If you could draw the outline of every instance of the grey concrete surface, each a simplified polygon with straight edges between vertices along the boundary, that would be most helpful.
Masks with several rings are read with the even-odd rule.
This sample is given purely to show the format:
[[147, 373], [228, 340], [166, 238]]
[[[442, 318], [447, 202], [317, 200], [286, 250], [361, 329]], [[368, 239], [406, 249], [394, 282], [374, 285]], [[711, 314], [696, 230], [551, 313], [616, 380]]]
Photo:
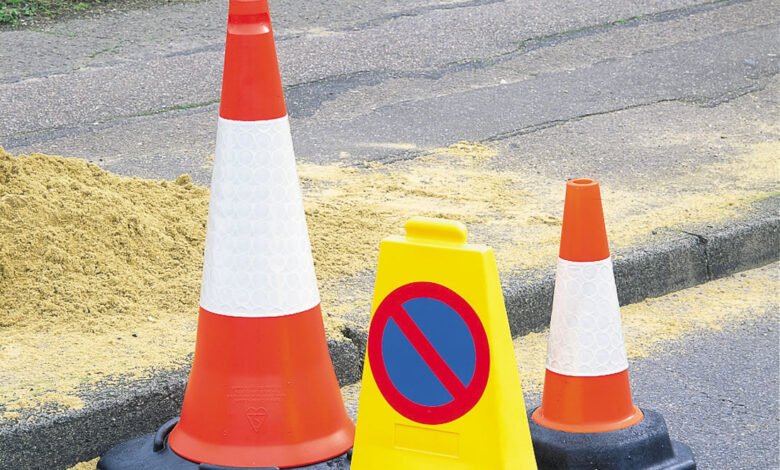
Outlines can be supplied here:
[[707, 334], [679, 344], [664, 355], [633, 362], [632, 367], [632, 379], [636, 403], [662, 412], [666, 420], [673, 438], [687, 443], [695, 453], [700, 469], [774, 469], [780, 465], [778, 450], [779, 420], [778, 399], [779, 343], [777, 310], [765, 320], [741, 326], [736, 329]]

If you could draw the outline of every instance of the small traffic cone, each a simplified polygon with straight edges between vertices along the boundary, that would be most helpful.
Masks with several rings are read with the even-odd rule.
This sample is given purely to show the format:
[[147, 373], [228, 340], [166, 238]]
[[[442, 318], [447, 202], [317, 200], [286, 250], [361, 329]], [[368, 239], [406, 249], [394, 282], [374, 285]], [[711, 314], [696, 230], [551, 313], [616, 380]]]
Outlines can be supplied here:
[[354, 427], [345, 410], [327, 346], [317, 286], [270, 19], [267, 0], [230, 0], [222, 96], [210, 204], [196, 349], [180, 420], [172, 420], [156, 433], [121, 444], [104, 455], [98, 466], [104, 470], [239, 468], [349, 468], [348, 452], [354, 440]]
[[603, 216], [599, 183], [590, 179], [576, 179], [567, 182], [559, 258], [557, 270], [549, 340], [547, 366], [541, 406], [532, 413], [530, 423], [536, 457], [540, 468], [627, 469], [695, 469], [695, 463], [690, 449], [683, 444], [670, 441], [662, 415], [650, 410], [641, 410], [633, 404], [629, 381], [627, 356], [623, 339], [618, 300]]

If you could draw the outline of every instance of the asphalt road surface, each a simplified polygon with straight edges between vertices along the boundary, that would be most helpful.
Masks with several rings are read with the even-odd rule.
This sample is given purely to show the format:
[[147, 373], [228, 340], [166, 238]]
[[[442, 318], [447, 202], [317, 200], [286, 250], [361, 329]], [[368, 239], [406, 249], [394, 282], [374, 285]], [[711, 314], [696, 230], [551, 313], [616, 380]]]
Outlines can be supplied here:
[[[369, 160], [389, 160], [413, 157], [426, 149], [465, 140], [489, 141], [500, 147], [516, 149], [503, 165], [527, 168], [557, 179], [585, 173], [598, 174], [603, 180], [663, 175], [729, 157], [694, 144], [639, 151], [629, 144], [635, 133], [659, 134], [672, 129], [693, 133], [711, 131], [754, 136], [757, 142], [778, 136], [750, 123], [780, 121], [778, 108], [780, 56], [780, 3], [774, 0], [732, 1], [665, 0], [648, 2], [601, 1], [397, 0], [338, 0], [324, 3], [299, 0], [273, 0], [271, 4], [282, 71], [299, 160], [356, 164]], [[0, 145], [15, 153], [38, 151], [84, 157], [121, 174], [170, 178], [187, 171], [200, 183], [209, 180], [203, 161], [213, 150], [223, 54], [226, 1], [208, 0], [155, 7], [57, 23], [34, 30], [0, 32]]]

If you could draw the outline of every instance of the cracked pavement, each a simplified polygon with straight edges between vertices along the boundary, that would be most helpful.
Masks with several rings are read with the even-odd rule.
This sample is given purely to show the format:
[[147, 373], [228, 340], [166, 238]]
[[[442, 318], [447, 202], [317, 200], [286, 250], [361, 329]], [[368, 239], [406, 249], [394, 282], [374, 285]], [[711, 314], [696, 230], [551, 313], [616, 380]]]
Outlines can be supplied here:
[[[679, 104], [689, 108], [716, 107], [747, 94], [769, 105], [777, 104], [780, 62], [779, 5], [776, 1], [665, 1], [629, 4], [618, 0], [597, 2], [497, 1], [335, 1], [326, 8], [309, 2], [282, 0], [272, 3], [280, 60], [299, 161], [320, 163], [359, 164], [367, 160], [392, 160], [413, 157], [426, 150], [464, 140], [524, 145], [525, 137], [550, 128], [560, 129], [551, 142], [576, 141], [560, 125], [596, 116], [640, 108], [649, 113], [665, 108], [658, 119], [640, 124], [661, 130], [678, 112], [664, 104]], [[169, 178], [188, 171], [200, 183], [209, 180], [202, 160], [213, 151], [223, 49], [225, 2], [208, 0], [67, 21], [32, 30], [0, 32], [0, 60], [5, 66], [0, 73], [0, 144], [13, 153], [36, 151], [86, 157], [120, 174]], [[660, 170], [637, 158], [605, 170], [632, 175]], [[776, 106], [762, 106], [758, 119], [777, 120]], [[556, 164], [536, 168], [549, 177], [563, 178]], [[730, 119], [753, 118], [743, 110], [732, 110]], [[602, 128], [603, 137], [620, 128]], [[505, 164], [524, 165], [523, 158]]]

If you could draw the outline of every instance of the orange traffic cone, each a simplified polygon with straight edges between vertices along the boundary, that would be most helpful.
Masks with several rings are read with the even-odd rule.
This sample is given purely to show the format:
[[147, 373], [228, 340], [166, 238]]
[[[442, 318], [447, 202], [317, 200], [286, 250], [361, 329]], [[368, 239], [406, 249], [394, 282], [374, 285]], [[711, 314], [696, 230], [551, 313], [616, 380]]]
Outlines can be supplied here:
[[548, 351], [547, 367], [541, 406], [532, 413], [531, 428], [539, 468], [672, 468], [680, 470], [696, 467], [690, 449], [679, 443], [670, 441], [663, 418], [658, 414], [648, 410], [642, 411], [633, 404], [629, 382], [627, 357], [622, 334], [618, 299], [606, 233], [598, 181], [587, 179], [575, 179], [567, 183], [559, 259], [557, 270]]
[[268, 9], [267, 0], [230, 0], [223, 84], [211, 194], [196, 349], [180, 420], [167, 423], [155, 438], [147, 436], [117, 446], [104, 456], [98, 467], [105, 470], [153, 468], [178, 469], [249, 467], [294, 468], [311, 465], [324, 468], [348, 468], [348, 453], [354, 439], [354, 427], [346, 413], [327, 348], [314, 269]]
[[622, 334], [618, 301], [603, 215], [598, 183], [584, 179], [570, 181], [567, 186], [548, 351], [548, 358], [542, 405], [533, 415], [534, 421], [548, 428], [569, 432], [606, 432], [628, 427], [642, 420], [642, 412], [633, 405], [628, 376], [628, 364]]

